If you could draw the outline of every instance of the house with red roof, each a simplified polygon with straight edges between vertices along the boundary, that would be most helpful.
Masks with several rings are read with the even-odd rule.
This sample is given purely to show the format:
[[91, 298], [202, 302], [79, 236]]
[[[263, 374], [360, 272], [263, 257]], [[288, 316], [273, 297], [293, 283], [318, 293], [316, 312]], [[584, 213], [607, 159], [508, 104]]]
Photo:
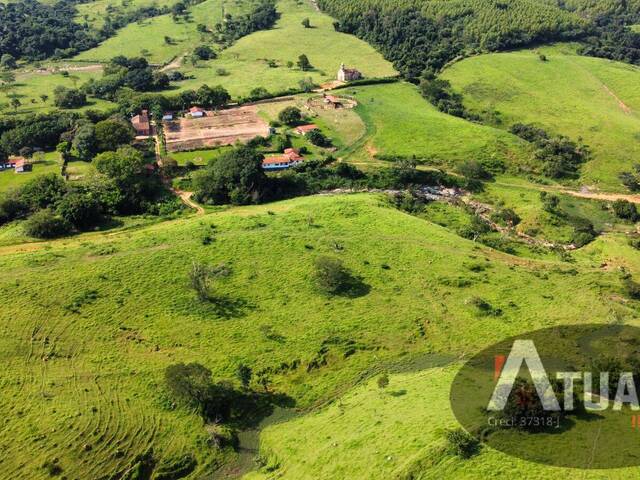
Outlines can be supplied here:
[[189, 109], [189, 115], [193, 118], [200, 118], [205, 116], [206, 115], [206, 111], [200, 107], [194, 106]]
[[15, 173], [22, 173], [30, 171], [32, 171], [32, 165], [28, 160], [23, 157], [14, 157], [14, 163]]
[[143, 110], [139, 115], [134, 116], [131, 120], [132, 125], [136, 132], [136, 136], [147, 137], [151, 135], [151, 126], [149, 116], [147, 110]]
[[319, 129], [318, 128], [318, 126], [314, 124], [305, 124], [307, 125], [303, 125], [296, 127], [295, 132], [300, 135], [305, 135], [311, 131]]
[[265, 158], [262, 163], [263, 170], [279, 170], [289, 168], [303, 162], [304, 158], [300, 154], [298, 150], [291, 148], [287, 148], [282, 155], [270, 156]]

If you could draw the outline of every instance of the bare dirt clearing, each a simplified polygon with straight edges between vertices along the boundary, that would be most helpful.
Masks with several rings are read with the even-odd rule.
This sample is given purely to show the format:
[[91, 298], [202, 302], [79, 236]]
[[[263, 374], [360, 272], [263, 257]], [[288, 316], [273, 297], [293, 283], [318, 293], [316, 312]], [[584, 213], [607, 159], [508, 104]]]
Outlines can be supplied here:
[[211, 147], [229, 145], [233, 144], [237, 141], [247, 141], [258, 136], [267, 137], [270, 132], [268, 124], [258, 116], [258, 109], [253, 105], [218, 111], [207, 111], [205, 116], [201, 118], [193, 118], [187, 117], [164, 123], [164, 127], [167, 150], [171, 152], [192, 150], [204, 147]]

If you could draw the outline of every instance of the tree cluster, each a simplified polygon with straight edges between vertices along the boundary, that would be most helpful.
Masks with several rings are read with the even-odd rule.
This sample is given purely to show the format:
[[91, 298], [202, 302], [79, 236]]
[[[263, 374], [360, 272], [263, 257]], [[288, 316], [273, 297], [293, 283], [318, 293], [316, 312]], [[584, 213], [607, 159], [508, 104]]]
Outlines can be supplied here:
[[250, 13], [235, 17], [228, 13], [225, 16], [224, 21], [215, 25], [215, 30], [218, 36], [218, 42], [225, 45], [230, 45], [239, 39], [256, 31], [269, 29], [274, 25], [279, 16], [277, 12], [274, 0], [261, 0]]
[[580, 167], [589, 157], [589, 149], [584, 145], [578, 144], [563, 136], [552, 136], [543, 130], [532, 125], [520, 124], [514, 124], [509, 131], [514, 134], [534, 144], [537, 148], [534, 155], [536, 160], [541, 164], [542, 172], [546, 176], [557, 179], [566, 178], [574, 178], [578, 175]]
[[113, 57], [105, 67], [103, 77], [97, 80], [91, 79], [81, 87], [83, 91], [96, 97], [110, 100], [114, 100], [119, 89], [126, 87], [138, 92], [144, 92], [165, 89], [169, 84], [169, 78], [165, 73], [154, 71], [145, 59], [141, 57], [135, 58], [129, 58], [122, 56]]

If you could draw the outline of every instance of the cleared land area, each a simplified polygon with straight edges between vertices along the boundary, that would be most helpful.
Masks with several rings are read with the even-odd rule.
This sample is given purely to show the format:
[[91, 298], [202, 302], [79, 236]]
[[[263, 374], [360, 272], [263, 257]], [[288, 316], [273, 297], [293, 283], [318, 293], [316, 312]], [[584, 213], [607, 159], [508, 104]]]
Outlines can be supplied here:
[[[591, 149], [592, 159], [583, 166], [580, 182], [606, 190], [623, 190], [617, 176], [622, 171], [629, 170], [640, 156], [640, 91], [637, 86], [640, 82], [640, 69], [627, 64], [576, 55], [570, 45], [555, 47], [477, 56], [455, 64], [444, 72], [443, 77], [451, 82], [454, 88], [464, 95], [465, 104], [477, 113], [493, 112], [489, 119], [501, 118], [499, 127], [506, 128], [517, 122], [533, 123], [553, 133], [565, 135], [575, 140], [581, 138]], [[540, 61], [539, 53], [545, 53], [547, 61]]]
[[256, 106], [247, 106], [218, 111], [207, 111], [205, 116], [201, 118], [184, 117], [174, 121], [163, 123], [167, 148], [168, 152], [191, 150], [207, 147], [231, 145], [238, 141], [247, 141], [257, 136], [268, 137], [270, 130], [268, 124], [258, 116]]

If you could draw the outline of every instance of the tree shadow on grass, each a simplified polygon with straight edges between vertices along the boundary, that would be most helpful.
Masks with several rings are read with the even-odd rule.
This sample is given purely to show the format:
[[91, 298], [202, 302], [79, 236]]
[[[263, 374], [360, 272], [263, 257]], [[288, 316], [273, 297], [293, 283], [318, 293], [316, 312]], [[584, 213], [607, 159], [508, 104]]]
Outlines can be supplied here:
[[365, 283], [361, 277], [351, 276], [350, 277], [339, 290], [334, 293], [334, 296], [338, 296], [353, 299], [365, 296], [371, 291], [371, 286]]
[[207, 303], [209, 308], [218, 316], [225, 319], [244, 317], [249, 311], [253, 310], [257, 307], [247, 300], [240, 298], [236, 298], [225, 295], [217, 295], [209, 298]]
[[236, 392], [232, 422], [236, 427], [242, 430], [257, 428], [264, 419], [272, 415], [276, 406], [277, 407], [288, 409], [294, 408], [296, 404], [295, 399], [283, 393], [266, 391], [264, 392], [249, 391], [245, 392]]

